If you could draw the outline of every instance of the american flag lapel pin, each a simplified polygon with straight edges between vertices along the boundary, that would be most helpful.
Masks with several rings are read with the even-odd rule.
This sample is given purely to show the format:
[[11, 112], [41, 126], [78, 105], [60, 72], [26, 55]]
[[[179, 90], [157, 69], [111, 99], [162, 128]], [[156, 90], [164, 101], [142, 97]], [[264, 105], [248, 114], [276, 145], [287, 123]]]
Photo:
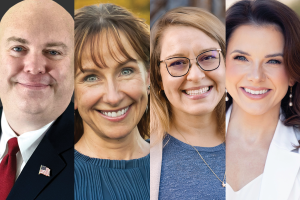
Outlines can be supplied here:
[[50, 169], [48, 167], [41, 165], [39, 172], [39, 174], [42, 174], [46, 176], [50, 177]]

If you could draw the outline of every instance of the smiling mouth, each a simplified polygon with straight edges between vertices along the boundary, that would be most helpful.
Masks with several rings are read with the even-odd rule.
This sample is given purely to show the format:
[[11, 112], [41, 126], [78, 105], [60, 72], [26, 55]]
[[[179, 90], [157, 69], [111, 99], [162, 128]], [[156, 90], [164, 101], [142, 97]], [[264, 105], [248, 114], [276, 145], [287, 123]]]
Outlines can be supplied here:
[[51, 85], [40, 83], [21, 83], [19, 82], [18, 84], [28, 89], [35, 90], [42, 90], [48, 87], [49, 86]]
[[204, 87], [197, 90], [184, 90], [184, 94], [185, 93], [188, 95], [200, 95], [206, 93], [211, 90], [212, 86], [207, 86], [209, 87]]
[[104, 111], [100, 110], [100, 113], [106, 116], [114, 118], [120, 117], [126, 114], [129, 109], [130, 106], [127, 107], [119, 110], [113, 111]]
[[243, 88], [245, 87], [241, 88], [246, 92], [253, 95], [259, 95], [264, 94], [270, 91], [270, 89], [258, 90], [252, 90], [248, 88]]

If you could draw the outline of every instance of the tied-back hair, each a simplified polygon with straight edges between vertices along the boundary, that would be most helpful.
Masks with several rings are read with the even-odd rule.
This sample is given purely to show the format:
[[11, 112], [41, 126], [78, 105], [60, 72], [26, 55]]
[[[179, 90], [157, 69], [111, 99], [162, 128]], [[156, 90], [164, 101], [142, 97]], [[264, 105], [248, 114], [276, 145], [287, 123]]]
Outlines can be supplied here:
[[[239, 27], [243, 25], [250, 25], [261, 26], [272, 25], [279, 28], [283, 35], [285, 44], [283, 56], [285, 67], [291, 79], [292, 79], [296, 82], [292, 88], [292, 100], [293, 106], [289, 107], [289, 99], [290, 91], [289, 89], [281, 102], [281, 107], [284, 118], [284, 125], [289, 126], [293, 126], [298, 129], [300, 125], [300, 55], [300, 22], [299, 18], [295, 12], [287, 6], [275, 0], [268, 0], [252, 1], [244, 0], [236, 3], [227, 10], [226, 15], [226, 40], [228, 45], [233, 32]], [[228, 93], [229, 100], [226, 104], [226, 110], [229, 108], [233, 101], [231, 96]]]
[[[162, 81], [159, 65], [161, 50], [161, 39], [165, 29], [171, 26], [193, 27], [203, 32], [213, 40], [218, 42], [221, 48], [223, 57], [225, 59], [226, 52], [225, 39], [225, 27], [220, 20], [210, 13], [200, 8], [194, 7], [180, 7], [169, 11], [157, 21], [156, 21], [151, 30], [150, 49], [150, 68], [151, 74], [150, 78], [151, 82], [150, 97], [151, 106], [150, 113], [151, 119], [150, 130], [152, 139], [151, 140], [151, 146], [162, 140], [167, 132], [169, 131], [172, 120], [172, 112], [170, 103], [162, 89], [161, 91]], [[225, 96], [224, 95], [214, 110], [217, 114], [217, 120], [219, 133], [225, 136]]]
[[[120, 57], [119, 59], [117, 55], [121, 55], [125, 58], [129, 59], [133, 59], [126, 50], [121, 40], [120, 34], [123, 33], [137, 54], [143, 61], [147, 71], [149, 71], [150, 37], [150, 30], [149, 25], [146, 24], [145, 21], [135, 16], [129, 11], [124, 8], [111, 4], [101, 4], [98, 6], [94, 5], [85, 7], [76, 12], [75, 17], [75, 74], [78, 69], [84, 72], [82, 65], [82, 57], [85, 51], [90, 51], [91, 58], [95, 65], [100, 68], [108, 67], [105, 62], [105, 58], [101, 52], [101, 47], [105, 46], [108, 50], [115, 61], [121, 63]], [[148, 138], [149, 134], [150, 112], [146, 111], [143, 115], [137, 126], [140, 134], [143, 138]], [[75, 143], [80, 139], [83, 134], [83, 122], [78, 110], [75, 110]], [[113, 51], [116, 45], [119, 54]], [[150, 108], [150, 104], [148, 99], [148, 108]], [[116, 44], [112, 48], [112, 44]]]

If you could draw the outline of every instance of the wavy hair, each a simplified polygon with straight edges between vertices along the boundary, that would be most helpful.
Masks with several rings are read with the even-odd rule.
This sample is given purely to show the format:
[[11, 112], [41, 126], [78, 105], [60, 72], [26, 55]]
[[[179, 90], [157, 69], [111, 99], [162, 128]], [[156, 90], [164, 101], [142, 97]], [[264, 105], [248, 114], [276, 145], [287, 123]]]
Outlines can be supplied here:
[[[261, 1], [254, 1], [244, 0], [236, 3], [229, 8], [226, 13], [226, 40], [228, 45], [233, 32], [239, 27], [243, 25], [253, 24], [257, 26], [274, 25], [279, 27], [284, 37], [284, 43], [285, 41], [283, 57], [285, 66], [288, 74], [295, 82], [294, 86], [292, 88], [292, 100], [293, 106], [289, 107], [289, 90], [281, 102], [281, 107], [284, 118], [284, 125], [289, 126], [293, 126], [298, 129], [300, 125], [300, 55], [300, 22], [299, 18], [295, 12], [287, 6], [275, 0]], [[228, 93], [229, 100], [226, 104], [226, 111], [232, 103], [232, 98]]]

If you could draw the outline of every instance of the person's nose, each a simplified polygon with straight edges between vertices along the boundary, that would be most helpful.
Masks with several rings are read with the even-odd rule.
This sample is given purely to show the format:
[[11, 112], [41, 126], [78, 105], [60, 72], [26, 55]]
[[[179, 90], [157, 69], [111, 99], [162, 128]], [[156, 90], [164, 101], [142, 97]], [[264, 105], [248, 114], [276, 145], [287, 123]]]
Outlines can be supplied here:
[[105, 93], [103, 97], [103, 102], [109, 104], [114, 107], [119, 105], [121, 102], [123, 98], [124, 94], [119, 88], [120, 88], [119, 84], [114, 82], [115, 81], [110, 81], [106, 83]]
[[195, 60], [191, 60], [190, 63], [191, 61], [191, 66], [187, 75], [187, 80], [189, 81], [198, 82], [205, 77], [205, 75], [204, 71], [200, 68]]
[[253, 64], [249, 69], [248, 76], [247, 75], [248, 80], [253, 82], [254, 83], [258, 83], [264, 81], [265, 81], [266, 77], [262, 64], [258, 61], [254, 63]]
[[41, 52], [40, 54], [37, 52], [31, 52], [27, 54], [25, 59], [24, 62], [24, 72], [29, 73], [34, 75], [39, 74], [44, 74], [46, 71], [47, 59]]

